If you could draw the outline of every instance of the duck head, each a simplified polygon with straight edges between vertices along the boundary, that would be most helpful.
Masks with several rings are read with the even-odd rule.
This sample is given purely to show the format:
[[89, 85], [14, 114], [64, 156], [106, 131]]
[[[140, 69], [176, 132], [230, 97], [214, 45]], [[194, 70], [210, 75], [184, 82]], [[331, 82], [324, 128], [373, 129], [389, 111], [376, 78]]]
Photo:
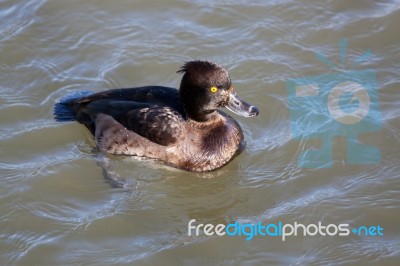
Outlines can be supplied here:
[[232, 83], [228, 73], [224, 68], [214, 63], [207, 61], [197, 60], [185, 63], [177, 73], [183, 73], [179, 91], [182, 104], [188, 116], [192, 119], [198, 121], [207, 121], [213, 116], [218, 108], [224, 107], [240, 116], [249, 117], [257, 116], [259, 112], [258, 108], [245, 102], [239, 98], [232, 86]]

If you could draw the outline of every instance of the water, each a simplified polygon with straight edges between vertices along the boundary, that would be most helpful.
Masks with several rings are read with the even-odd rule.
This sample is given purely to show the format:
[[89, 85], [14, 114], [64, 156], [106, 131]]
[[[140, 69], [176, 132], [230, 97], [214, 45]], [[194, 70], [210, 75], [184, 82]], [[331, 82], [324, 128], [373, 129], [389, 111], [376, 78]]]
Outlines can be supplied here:
[[[400, 265], [399, 209], [400, 205], [399, 156], [400, 146], [399, 45], [400, 1], [228, 1], [170, 1], [162, 3], [151, 1], [120, 1], [2, 0], [0, 4], [0, 110], [0, 177], [0, 265], [311, 265]], [[105, 160], [94, 147], [93, 139], [84, 127], [76, 123], [59, 124], [53, 120], [52, 109], [55, 101], [70, 92], [81, 90], [100, 91], [113, 88], [147, 85], [179, 86], [180, 76], [175, 73], [183, 62], [197, 58], [208, 59], [223, 65], [229, 70], [236, 89], [243, 99], [259, 107], [261, 115], [252, 119], [236, 117], [245, 132], [248, 148], [225, 168], [209, 174], [192, 174], [156, 165], [152, 162], [109, 156], [111, 167], [108, 174], [115, 172], [124, 179], [125, 188], [115, 188], [110, 185], [102, 169]], [[316, 58], [314, 52], [319, 52], [336, 64], [340, 62], [339, 40], [348, 39], [347, 60], [354, 62], [364, 51], [371, 49], [373, 55], [355, 69], [372, 69], [376, 71], [382, 129], [360, 135], [361, 141], [379, 148], [382, 157], [380, 162], [362, 165], [346, 164], [346, 137], [334, 137], [333, 167], [323, 169], [306, 169], [299, 166], [298, 158], [302, 152], [319, 143], [315, 140], [292, 139], [286, 79], [331, 73], [328, 67]], [[256, 237], [249, 242], [243, 237], [187, 236], [187, 224], [193, 218], [199, 223], [279, 223], [347, 223], [353, 226], [381, 225], [384, 229], [384, 236], [296, 236], [283, 241], [278, 237]]]

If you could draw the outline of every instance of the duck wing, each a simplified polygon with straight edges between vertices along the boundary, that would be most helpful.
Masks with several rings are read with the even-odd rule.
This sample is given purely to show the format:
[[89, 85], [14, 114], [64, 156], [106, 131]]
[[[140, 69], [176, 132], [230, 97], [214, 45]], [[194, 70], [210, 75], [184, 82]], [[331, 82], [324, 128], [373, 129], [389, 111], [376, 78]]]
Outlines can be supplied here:
[[144, 103], [156, 105], [163, 105], [171, 107], [183, 115], [183, 110], [179, 100], [179, 94], [178, 90], [169, 87], [157, 86], [145, 86], [143, 87], [130, 88], [118, 89], [114, 89], [92, 94], [88, 96], [79, 98], [75, 103], [79, 104], [83, 104], [100, 100], [109, 99], [107, 100], [133, 101], [139, 103]]
[[126, 128], [142, 136], [155, 143], [165, 146], [173, 145], [182, 137], [184, 129], [184, 119], [180, 113], [168, 106], [153, 106], [149, 107], [130, 110], [126, 115], [125, 120], [120, 122], [127, 127]]
[[96, 126], [94, 122], [99, 114], [106, 114], [110, 116], [126, 128], [146, 138], [155, 143], [166, 146], [173, 144], [182, 136], [184, 119], [181, 114], [172, 107], [133, 101], [114, 100], [104, 99], [96, 100], [84, 105], [77, 114], [77, 120], [86, 125], [94, 133]]
[[123, 126], [156, 143], [163, 145], [171, 145], [178, 139], [182, 131], [182, 126], [181, 122], [185, 119], [185, 113], [180, 103], [178, 90], [173, 88], [158, 86], [146, 86], [142, 87], [121, 89], [115, 89], [92, 94], [84, 93], [69, 95], [56, 104], [54, 114], [57, 121], [67, 121], [76, 120], [85, 125], [94, 135], [96, 127], [95, 123], [96, 117], [100, 114], [106, 114], [112, 117]]

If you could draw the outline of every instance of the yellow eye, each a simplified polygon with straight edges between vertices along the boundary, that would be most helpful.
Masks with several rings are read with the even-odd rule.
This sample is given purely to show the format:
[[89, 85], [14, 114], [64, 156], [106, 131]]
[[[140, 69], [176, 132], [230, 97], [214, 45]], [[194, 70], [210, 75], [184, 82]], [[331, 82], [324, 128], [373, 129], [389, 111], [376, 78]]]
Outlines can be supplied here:
[[212, 93], [216, 93], [218, 90], [218, 88], [214, 86], [210, 88], [210, 90]]

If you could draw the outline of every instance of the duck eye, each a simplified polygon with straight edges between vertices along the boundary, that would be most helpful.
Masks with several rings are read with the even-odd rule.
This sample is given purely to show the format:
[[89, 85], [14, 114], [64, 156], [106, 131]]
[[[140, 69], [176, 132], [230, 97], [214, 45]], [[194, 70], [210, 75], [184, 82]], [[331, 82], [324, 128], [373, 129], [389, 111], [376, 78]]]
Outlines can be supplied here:
[[210, 90], [212, 93], [216, 93], [218, 90], [218, 88], [214, 86], [210, 88]]

